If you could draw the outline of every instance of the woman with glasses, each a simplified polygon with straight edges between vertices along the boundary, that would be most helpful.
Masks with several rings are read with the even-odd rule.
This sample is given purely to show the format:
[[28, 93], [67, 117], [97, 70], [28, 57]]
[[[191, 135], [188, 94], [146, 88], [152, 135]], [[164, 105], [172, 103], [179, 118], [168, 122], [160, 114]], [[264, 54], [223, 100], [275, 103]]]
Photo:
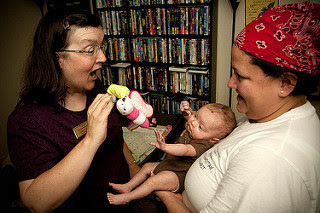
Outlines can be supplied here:
[[25, 68], [23, 86], [19, 102], [9, 118], [8, 123], [8, 145], [11, 160], [17, 170], [21, 199], [25, 206], [33, 212], [103, 212], [130, 211], [129, 206], [110, 206], [107, 201], [107, 192], [113, 190], [108, 186], [108, 182], [126, 183], [130, 177], [128, 164], [133, 160], [132, 156], [122, 154], [129, 153], [124, 144], [122, 130], [117, 114], [112, 110], [114, 104], [97, 77], [98, 70], [102, 68], [102, 63], [106, 61], [103, 43], [104, 36], [99, 19], [92, 15], [83, 13], [49, 12], [41, 20], [38, 26], [34, 37], [33, 46]]

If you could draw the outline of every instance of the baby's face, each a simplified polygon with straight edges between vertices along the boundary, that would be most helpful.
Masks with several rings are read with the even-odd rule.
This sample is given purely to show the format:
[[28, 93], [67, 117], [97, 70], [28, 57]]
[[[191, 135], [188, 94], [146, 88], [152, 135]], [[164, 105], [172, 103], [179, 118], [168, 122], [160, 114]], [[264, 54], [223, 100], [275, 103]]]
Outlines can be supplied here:
[[216, 113], [210, 110], [205, 106], [204, 106], [195, 113], [195, 114], [191, 115], [187, 122], [185, 126], [187, 131], [188, 131], [190, 136], [194, 139], [211, 140], [209, 139], [215, 138], [215, 135], [216, 125], [219, 125], [221, 123], [219, 118]]

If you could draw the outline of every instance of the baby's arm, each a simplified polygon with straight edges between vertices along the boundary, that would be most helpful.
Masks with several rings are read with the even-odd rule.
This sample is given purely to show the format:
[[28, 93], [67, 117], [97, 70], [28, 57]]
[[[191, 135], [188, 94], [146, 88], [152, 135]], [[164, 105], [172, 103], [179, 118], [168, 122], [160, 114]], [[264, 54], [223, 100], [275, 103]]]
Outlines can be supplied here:
[[159, 131], [155, 129], [154, 131], [156, 135], [157, 141], [156, 143], [151, 142], [148, 144], [155, 146], [159, 149], [169, 154], [176, 156], [188, 156], [195, 157], [196, 155], [196, 151], [194, 147], [192, 145], [188, 144], [166, 144], [164, 139], [160, 132]]

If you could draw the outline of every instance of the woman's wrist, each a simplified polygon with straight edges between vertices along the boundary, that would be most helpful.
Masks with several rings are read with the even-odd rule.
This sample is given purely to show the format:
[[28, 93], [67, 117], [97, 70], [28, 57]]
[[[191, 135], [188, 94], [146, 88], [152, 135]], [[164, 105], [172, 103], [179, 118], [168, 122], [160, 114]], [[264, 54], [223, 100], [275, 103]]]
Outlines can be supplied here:
[[137, 164], [135, 160], [131, 161], [133, 162], [128, 163], [128, 165], [129, 167], [133, 165]]
[[91, 138], [90, 138], [86, 136], [85, 136], [81, 142], [82, 143], [80, 143], [77, 145], [81, 144], [85, 147], [84, 149], [89, 153], [93, 153], [93, 157], [98, 149], [99, 149], [100, 145], [96, 143], [93, 143]]

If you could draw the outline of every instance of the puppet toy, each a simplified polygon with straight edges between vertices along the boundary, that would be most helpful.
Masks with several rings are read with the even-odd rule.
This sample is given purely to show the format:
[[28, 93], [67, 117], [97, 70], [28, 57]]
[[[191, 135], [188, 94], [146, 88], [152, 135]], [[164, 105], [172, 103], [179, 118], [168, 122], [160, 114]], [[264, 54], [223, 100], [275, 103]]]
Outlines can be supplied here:
[[148, 118], [150, 118], [153, 114], [153, 109], [150, 104], [144, 101], [139, 92], [135, 90], [130, 91], [127, 87], [119, 85], [113, 84], [111, 84], [108, 88], [107, 92], [111, 95], [113, 94], [117, 97], [116, 106], [119, 112], [123, 115], [124, 115], [129, 119], [133, 121], [133, 122], [141, 127], [145, 128], [149, 127], [149, 122]]

